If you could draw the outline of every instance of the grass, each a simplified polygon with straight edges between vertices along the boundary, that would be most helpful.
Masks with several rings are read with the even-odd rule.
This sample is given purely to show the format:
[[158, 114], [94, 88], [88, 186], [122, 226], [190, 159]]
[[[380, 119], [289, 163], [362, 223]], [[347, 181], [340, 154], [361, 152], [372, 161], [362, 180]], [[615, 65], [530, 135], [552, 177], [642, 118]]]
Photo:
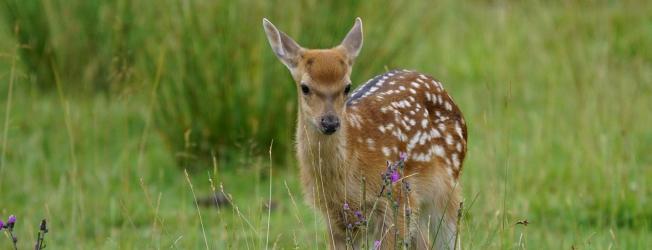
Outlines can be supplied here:
[[[47, 22], [61, 32], [52, 33], [60, 82], [51, 91], [35, 85], [35, 74], [21, 57], [12, 65], [18, 43], [9, 25], [0, 25], [0, 119], [3, 156], [0, 171], [0, 216], [18, 215], [19, 246], [28, 249], [35, 240], [40, 219], [48, 218], [50, 230], [45, 242], [52, 248], [105, 249], [175, 248], [186, 249], [216, 249], [305, 248], [322, 249], [327, 243], [325, 222], [303, 203], [296, 167], [290, 152], [294, 118], [294, 91], [288, 75], [263, 40], [260, 21], [265, 15], [307, 47], [334, 45], [350, 27], [354, 16], [361, 15], [365, 26], [365, 45], [352, 77], [358, 83], [387, 68], [401, 67], [421, 70], [441, 79], [466, 116], [470, 131], [469, 151], [462, 179], [466, 207], [461, 234], [463, 246], [469, 249], [614, 249], [644, 249], [652, 244], [652, 155], [652, 113], [652, 5], [646, 2], [626, 1], [504, 3], [477, 1], [461, 3], [455, 1], [421, 2], [410, 5], [398, 2], [379, 12], [373, 3], [348, 6], [340, 3], [324, 6], [308, 0], [282, 11], [279, 4], [192, 1], [176, 9], [164, 5], [148, 8], [145, 1], [133, 3], [129, 9], [120, 0], [114, 5], [104, 5], [99, 27], [103, 37], [126, 36], [131, 53], [125, 57], [120, 46], [81, 40], [84, 50], [76, 51], [65, 40], [78, 20], [64, 12], [59, 5], [48, 5]], [[196, 207], [193, 192], [200, 198], [212, 193], [211, 181], [217, 192], [222, 189], [232, 197], [234, 206], [219, 209]], [[216, 129], [206, 134], [231, 137], [187, 158], [184, 150], [201, 144], [204, 128]], [[95, 78], [122, 71], [126, 67], [127, 76], [110, 79], [118, 85], [95, 93], [85, 93]], [[141, 10], [141, 15], [121, 19], [134, 27], [124, 34], [109, 13], [121, 9]], [[216, 163], [203, 168], [194, 166], [193, 157], [211, 158], [211, 151], [216, 152]], [[128, 66], [111, 68], [108, 58], [115, 55]], [[265, 205], [271, 194], [275, 207], [269, 211]], [[9, 239], [1, 235], [0, 246], [10, 247]], [[273, 149], [272, 162], [266, 152], [273, 138]], [[97, 55], [84, 43], [101, 47]], [[160, 23], [144, 20], [158, 14]], [[526, 218], [530, 225], [515, 225]], [[59, 23], [58, 15], [71, 19]], [[187, 178], [182, 168], [191, 170]], [[10, 93], [9, 81], [15, 79]], [[31, 49], [22, 45], [18, 51]]]

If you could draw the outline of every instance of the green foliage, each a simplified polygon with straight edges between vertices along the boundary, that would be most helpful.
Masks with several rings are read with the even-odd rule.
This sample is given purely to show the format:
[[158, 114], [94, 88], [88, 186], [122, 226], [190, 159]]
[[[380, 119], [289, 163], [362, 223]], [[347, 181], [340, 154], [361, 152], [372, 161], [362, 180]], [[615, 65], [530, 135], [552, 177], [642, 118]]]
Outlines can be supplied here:
[[[152, 63], [162, 54], [162, 74], [160, 82], [158, 123], [164, 135], [187, 166], [193, 166], [194, 159], [210, 156], [215, 152], [224, 158], [244, 148], [251, 148], [255, 152], [266, 152], [273, 140], [275, 159], [282, 159], [290, 155], [296, 116], [295, 86], [282, 64], [277, 61], [267, 42], [262, 29], [262, 18], [266, 16], [305, 47], [320, 48], [336, 46], [352, 25], [356, 14], [363, 16], [370, 25], [366, 29], [370, 37], [382, 37], [365, 45], [368, 56], [358, 62], [359, 66], [353, 78], [358, 83], [373, 75], [383, 71], [387, 63], [391, 63], [409, 35], [408, 31], [396, 32], [393, 39], [385, 39], [384, 29], [399, 29], [400, 25], [411, 25], [405, 22], [379, 24], [387, 15], [396, 14], [400, 9], [396, 7], [378, 10], [373, 2], [363, 2], [354, 4], [344, 1], [323, 4], [307, 1], [295, 5], [284, 2], [217, 1], [213, 2], [187, 2], [175, 8], [155, 9], [156, 14], [168, 17], [153, 25], [155, 38], [146, 40], [145, 47], [153, 48], [147, 56]], [[412, 5], [415, 11], [420, 5]]]
[[[410, 28], [431, 17], [418, 10], [435, 7], [432, 3], [406, 3], [398, 1], [390, 3], [387, 8], [377, 9], [375, 2], [351, 3], [347, 1], [335, 1], [324, 4], [308, 1], [292, 4], [283, 2], [247, 1], [191, 1], [187, 2], [165, 1], [161, 4], [156, 1], [118, 1], [112, 2], [86, 1], [21, 2], [10, 0], [5, 2], [9, 26], [17, 28], [16, 36], [19, 43], [29, 47], [21, 50], [21, 58], [31, 78], [43, 87], [55, 87], [55, 73], [61, 78], [60, 84], [74, 92], [81, 93], [99, 89], [114, 89], [119, 94], [142, 90], [146, 84], [155, 84], [158, 111], [155, 117], [159, 130], [182, 165], [188, 167], [207, 164], [196, 159], [209, 159], [215, 152], [222, 157], [228, 157], [246, 147], [257, 153], [265, 152], [274, 140], [275, 159], [284, 159], [291, 154], [293, 129], [296, 115], [295, 86], [282, 64], [277, 61], [264, 38], [261, 23], [262, 17], [268, 17], [305, 47], [322, 48], [336, 46], [352, 25], [356, 16], [364, 17], [366, 36], [372, 39], [364, 45], [365, 56], [359, 58], [353, 78], [354, 82], [362, 82], [374, 75], [401, 64], [400, 58], [410, 59], [416, 52], [403, 49], [420, 43]], [[388, 23], [386, 18], [401, 15], [405, 12], [418, 13]]]
[[56, 89], [56, 78], [59, 77], [60, 83], [77, 92], [86, 93], [92, 91], [109, 89], [114, 85], [123, 84], [129, 80], [131, 63], [134, 58], [133, 50], [138, 49], [137, 36], [131, 33], [134, 14], [129, 1], [35, 1], [3, 0], [0, 12], [4, 15], [5, 23], [22, 48], [20, 54], [30, 80], [41, 89]]

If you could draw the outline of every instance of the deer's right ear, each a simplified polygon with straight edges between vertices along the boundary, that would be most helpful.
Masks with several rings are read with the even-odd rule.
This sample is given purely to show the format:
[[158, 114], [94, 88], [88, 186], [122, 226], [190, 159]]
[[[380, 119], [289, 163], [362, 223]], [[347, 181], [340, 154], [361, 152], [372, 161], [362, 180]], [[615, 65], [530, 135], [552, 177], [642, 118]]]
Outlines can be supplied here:
[[263, 18], [263, 26], [268, 40], [270, 45], [274, 52], [277, 56], [290, 70], [294, 69], [297, 65], [299, 56], [302, 49], [295, 41], [284, 33], [280, 31], [269, 21], [265, 18]]

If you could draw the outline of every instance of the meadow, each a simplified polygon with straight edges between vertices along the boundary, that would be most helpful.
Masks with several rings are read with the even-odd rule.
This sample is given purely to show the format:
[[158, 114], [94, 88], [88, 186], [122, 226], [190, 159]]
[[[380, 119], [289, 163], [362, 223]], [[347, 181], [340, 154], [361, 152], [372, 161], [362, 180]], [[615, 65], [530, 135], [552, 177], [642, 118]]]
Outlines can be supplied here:
[[[127, 0], [107, 1], [63, 0], [39, 1], [0, 0], [0, 218], [16, 214], [20, 249], [32, 248], [41, 218], [48, 219], [50, 230], [45, 241], [50, 249], [324, 249], [327, 245], [325, 221], [304, 203], [292, 147], [296, 113], [296, 89], [286, 68], [275, 58], [264, 37], [261, 21], [265, 16], [307, 48], [329, 47], [338, 44], [358, 16], [363, 19], [365, 43], [352, 75], [354, 86], [391, 68], [417, 69], [439, 78], [464, 113], [469, 127], [469, 150], [461, 179], [465, 201], [461, 238], [465, 249], [649, 249], [652, 245], [652, 25], [651, 1], [390, 1], [285, 1]], [[204, 197], [223, 192], [228, 194], [232, 205], [219, 208], [202, 205]], [[0, 249], [11, 247], [6, 231], [0, 231]]]

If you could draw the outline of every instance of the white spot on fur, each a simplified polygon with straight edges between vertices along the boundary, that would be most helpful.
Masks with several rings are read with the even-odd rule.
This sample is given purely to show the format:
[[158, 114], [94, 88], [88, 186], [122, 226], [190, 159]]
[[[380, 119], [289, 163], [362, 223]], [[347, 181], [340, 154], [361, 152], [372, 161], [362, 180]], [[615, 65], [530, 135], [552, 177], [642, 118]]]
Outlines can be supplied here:
[[427, 140], [429, 139], [428, 134], [429, 133], [422, 133], [420, 139], [419, 138], [419, 143], [420, 145], [424, 145], [426, 141]]
[[441, 83], [438, 82], [434, 80], [431, 80], [431, 83], [438, 88], [441, 88]]
[[397, 129], [392, 131], [392, 135], [396, 137], [399, 141], [403, 142], [407, 141], [407, 137], [401, 130], [397, 128]]
[[416, 154], [413, 154], [412, 157], [415, 161], [426, 162], [430, 161], [430, 156], [424, 153], [420, 153]]
[[419, 140], [421, 135], [421, 131], [417, 131], [417, 132], [414, 137], [411, 138], [407, 146], [407, 150], [409, 154], [414, 148]]
[[390, 156], [390, 152], [391, 153], [389, 148], [387, 147], [382, 147], [382, 151], [385, 156], [388, 157]]
[[421, 122], [421, 124], [422, 128], [426, 128], [428, 124], [428, 120], [427, 119], [423, 119]]
[[446, 109], [450, 111], [452, 110], [452, 105], [448, 102], [446, 101], [444, 104]]
[[453, 167], [454, 165], [455, 169], [458, 169], [460, 166], [460, 161], [458, 155], [459, 154], [453, 153], [451, 157], [453, 163]]
[[450, 145], [454, 144], [453, 143], [453, 136], [452, 138], [451, 134], [446, 134], [446, 135], [445, 139], [447, 144]]
[[462, 130], [460, 124], [457, 122], [455, 122], [455, 130], [460, 138], [463, 138]]
[[437, 129], [433, 128], [432, 128], [430, 132], [430, 137], [433, 138], [437, 138], [441, 136], [440, 132]]
[[438, 127], [441, 132], [445, 132], [446, 130], [445, 124], [441, 123], [439, 123]]
[[374, 149], [375, 141], [373, 139], [369, 138], [368, 137], [366, 141], [368, 145], [368, 148], [373, 150]]
[[443, 147], [439, 145], [435, 145], [434, 148], [434, 152], [436, 156], [443, 157], [444, 155], [444, 149]]
[[360, 127], [361, 129], [362, 121], [361, 117], [357, 114], [351, 114], [350, 117], [349, 121], [351, 122], [352, 126], [359, 129]]

